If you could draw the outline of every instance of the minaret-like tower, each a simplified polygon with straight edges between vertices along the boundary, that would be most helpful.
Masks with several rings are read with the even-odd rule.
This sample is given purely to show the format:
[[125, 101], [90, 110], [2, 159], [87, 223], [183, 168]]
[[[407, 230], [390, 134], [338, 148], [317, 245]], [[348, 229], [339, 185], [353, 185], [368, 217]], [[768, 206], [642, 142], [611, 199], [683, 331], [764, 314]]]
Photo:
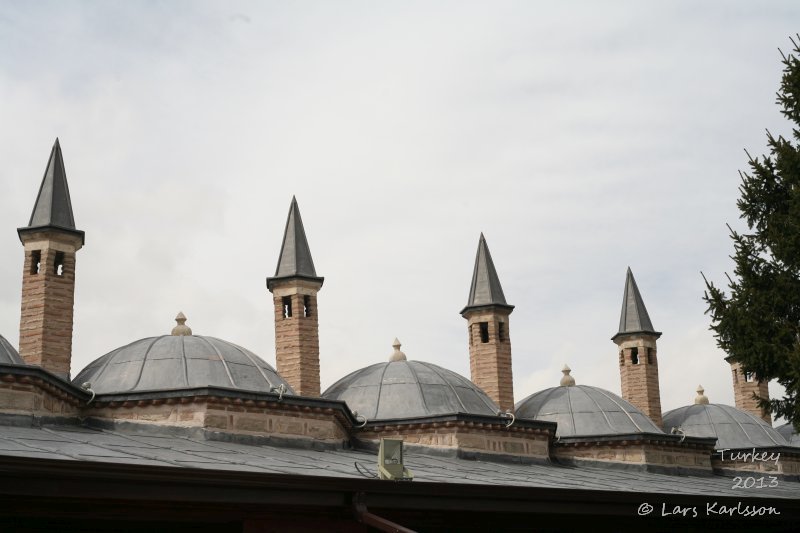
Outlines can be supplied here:
[[460, 313], [468, 322], [471, 380], [479, 387], [504, 411], [514, 410], [514, 401], [509, 316], [515, 307], [506, 303], [504, 294], [484, 236], [481, 233], [478, 248], [467, 306]]
[[740, 363], [732, 361], [728, 356], [725, 361], [728, 361], [731, 367], [735, 400], [735, 406], [739, 409], [749, 412], [763, 419], [770, 425], [772, 425], [771, 415], [761, 409], [758, 405], [758, 399], [753, 396], [764, 399], [769, 399], [768, 382], [760, 380], [753, 374], [744, 371]]
[[25, 254], [22, 287], [19, 351], [26, 364], [37, 365], [68, 380], [70, 371], [72, 346], [76, 253], [84, 244], [85, 237], [84, 232], [76, 229], [60, 144], [55, 140], [28, 226], [17, 229]]
[[662, 417], [660, 399], [660, 391], [658, 374], [657, 339], [661, 336], [660, 332], [655, 331], [630, 268], [627, 271], [619, 328], [619, 332], [611, 339], [619, 346], [619, 362], [621, 381], [622, 397], [641, 410], [658, 426], [662, 427]]
[[299, 395], [316, 397], [320, 396], [320, 371], [317, 294], [325, 278], [317, 277], [296, 199], [293, 197], [290, 208], [275, 276], [267, 278], [267, 287], [273, 295], [275, 315], [275, 338], [277, 370]]

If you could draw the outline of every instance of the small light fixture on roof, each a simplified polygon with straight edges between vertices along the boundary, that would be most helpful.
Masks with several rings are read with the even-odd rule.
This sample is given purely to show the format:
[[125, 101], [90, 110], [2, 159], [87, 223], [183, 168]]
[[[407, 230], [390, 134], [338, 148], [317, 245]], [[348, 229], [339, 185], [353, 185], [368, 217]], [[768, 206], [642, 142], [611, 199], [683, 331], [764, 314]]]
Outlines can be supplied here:
[[378, 459], [379, 478], [398, 481], [409, 481], [413, 480], [413, 474], [404, 466], [403, 459], [403, 440], [399, 439], [393, 439], [381, 438]]

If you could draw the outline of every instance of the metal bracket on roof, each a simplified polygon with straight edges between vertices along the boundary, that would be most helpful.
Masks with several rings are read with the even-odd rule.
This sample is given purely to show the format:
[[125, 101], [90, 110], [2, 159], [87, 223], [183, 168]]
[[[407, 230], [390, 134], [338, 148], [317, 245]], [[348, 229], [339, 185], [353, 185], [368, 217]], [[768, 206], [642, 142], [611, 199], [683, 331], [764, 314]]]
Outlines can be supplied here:
[[283, 397], [283, 396], [288, 390], [285, 384], [281, 383], [279, 386], [275, 387], [275, 386], [271, 387], [270, 392], [277, 392], [278, 394], [278, 400], [281, 401]]
[[498, 412], [498, 416], [505, 418], [510, 418], [510, 421], [506, 424], [505, 428], [510, 428], [515, 422], [516, 419], [514, 413], [509, 410], [505, 412]]
[[684, 430], [680, 426], [676, 427], [672, 427], [670, 434], [680, 434], [682, 439], [678, 442], [683, 442], [686, 436]]
[[359, 414], [358, 411], [353, 411], [352, 414], [356, 421], [360, 421], [362, 420], [364, 421], [359, 424], [361, 425], [353, 426], [357, 428], [362, 428], [366, 426], [367, 422], [367, 418], [362, 415]]
[[88, 405], [93, 402], [97, 394], [91, 388], [91, 383], [89, 382], [84, 382], [81, 386], [82, 389], [92, 394], [91, 398], [88, 400], [86, 405]]

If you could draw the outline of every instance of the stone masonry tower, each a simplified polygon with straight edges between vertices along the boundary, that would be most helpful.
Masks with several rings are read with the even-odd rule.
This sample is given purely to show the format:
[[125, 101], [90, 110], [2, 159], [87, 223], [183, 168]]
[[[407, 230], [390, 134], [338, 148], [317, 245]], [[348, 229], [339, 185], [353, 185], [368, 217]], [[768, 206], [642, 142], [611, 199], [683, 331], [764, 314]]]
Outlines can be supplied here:
[[17, 230], [25, 252], [22, 287], [19, 351], [26, 364], [38, 365], [51, 372], [65, 378], [69, 378], [72, 346], [76, 253], [84, 243], [84, 232], [76, 230], [60, 144], [55, 140], [28, 226]]
[[317, 277], [296, 199], [293, 197], [288, 216], [281, 250], [275, 276], [267, 278], [267, 287], [273, 295], [275, 319], [275, 338], [277, 370], [299, 395], [316, 397], [320, 396], [320, 371], [317, 294], [325, 278]]
[[468, 303], [460, 313], [468, 322], [471, 380], [478, 386], [504, 411], [514, 410], [514, 401], [509, 316], [515, 307], [506, 303], [504, 294], [484, 236], [481, 233], [473, 274]]
[[622, 397], [644, 412], [657, 426], [662, 427], [659, 379], [658, 375], [657, 340], [662, 334], [655, 331], [630, 268], [627, 272], [619, 327], [619, 331], [612, 339], [619, 347], [619, 364], [621, 380]]
[[726, 359], [731, 366], [735, 400], [735, 406], [740, 409], [751, 413], [763, 419], [771, 426], [772, 422], [771, 415], [758, 407], [758, 400], [754, 395], [764, 399], [769, 399], [768, 381], [759, 381], [755, 375], [744, 371], [740, 363], [732, 361], [729, 356]]

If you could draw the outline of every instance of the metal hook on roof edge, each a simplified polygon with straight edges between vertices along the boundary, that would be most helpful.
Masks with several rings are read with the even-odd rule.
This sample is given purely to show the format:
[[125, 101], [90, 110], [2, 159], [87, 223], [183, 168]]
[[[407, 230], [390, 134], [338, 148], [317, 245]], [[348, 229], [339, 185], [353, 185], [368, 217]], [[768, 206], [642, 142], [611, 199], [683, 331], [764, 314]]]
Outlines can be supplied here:
[[680, 434], [681, 436], [680, 442], [682, 443], [686, 437], [685, 433], [681, 426], [677, 426], [679, 427], [672, 427], [671, 432], [671, 434]]
[[367, 418], [362, 415], [359, 414], [358, 411], [353, 411], [352, 414], [354, 418], [355, 418], [357, 422], [361, 420], [363, 420], [363, 422], [359, 425], [353, 427], [359, 428], [362, 428], [366, 426], [367, 422]]
[[278, 394], [278, 399], [280, 402], [283, 398], [283, 396], [288, 390], [285, 385], [286, 384], [281, 383], [280, 385], [276, 387], [276, 386], [271, 387], [270, 392], [277, 392]]
[[498, 413], [500, 417], [508, 418], [512, 419], [505, 425], [506, 428], [510, 428], [515, 422], [516, 419], [514, 414], [511, 410], [507, 410], [509, 411]]
[[94, 400], [96, 396], [96, 394], [94, 390], [92, 390], [90, 382], [84, 382], [81, 386], [82, 389], [86, 391], [91, 393], [91, 398], [87, 401], [86, 405], [87, 405], [91, 404]]

